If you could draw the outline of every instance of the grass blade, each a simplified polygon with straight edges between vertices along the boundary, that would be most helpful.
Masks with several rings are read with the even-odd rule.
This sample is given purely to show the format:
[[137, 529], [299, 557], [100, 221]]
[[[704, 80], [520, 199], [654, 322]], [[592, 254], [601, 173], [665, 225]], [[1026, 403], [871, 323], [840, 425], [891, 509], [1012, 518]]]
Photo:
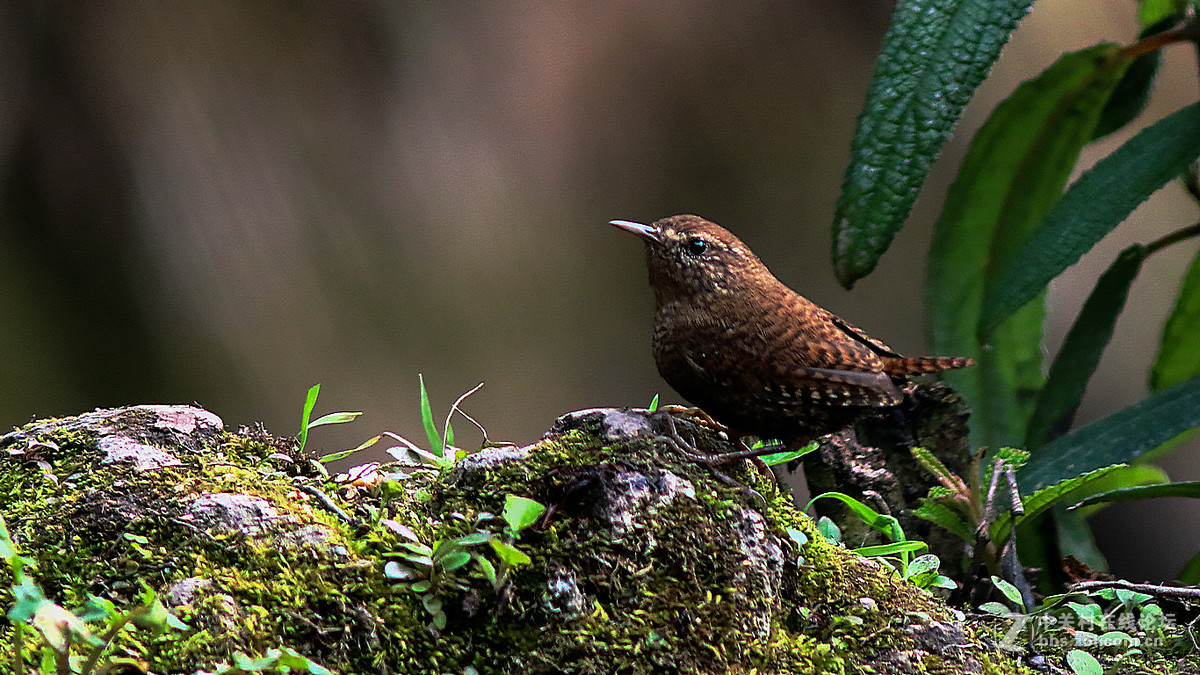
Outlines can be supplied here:
[[427, 435], [432, 453], [440, 458], [444, 452], [444, 446], [442, 438], [439, 433], [433, 419], [432, 411], [427, 392], [423, 380], [423, 375], [419, 374], [419, 381], [420, 411], [423, 425]]

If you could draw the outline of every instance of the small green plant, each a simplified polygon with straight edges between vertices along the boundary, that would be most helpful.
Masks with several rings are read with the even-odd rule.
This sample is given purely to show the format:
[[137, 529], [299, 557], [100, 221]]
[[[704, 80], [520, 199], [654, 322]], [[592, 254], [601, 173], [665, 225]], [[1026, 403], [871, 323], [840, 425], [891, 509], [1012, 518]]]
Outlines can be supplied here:
[[[1035, 610], [1027, 612], [1019, 610], [1023, 605], [1022, 594], [1015, 586], [997, 577], [992, 577], [992, 583], [1009, 604], [998, 602], [986, 602], [979, 608], [990, 614], [1012, 620], [1012, 625], [1000, 644], [1009, 649], [1019, 649], [1018, 645], [1032, 645], [1040, 651], [1064, 651], [1068, 666], [1078, 675], [1103, 672], [1092, 653], [1103, 653], [1121, 660], [1142, 655], [1144, 647], [1162, 647], [1170, 640], [1173, 621], [1154, 600], [1154, 596], [1127, 588], [1109, 587], [1075, 591], [1046, 597]], [[1124, 582], [1084, 582], [1095, 584], [1120, 584]]]
[[[469, 574], [477, 569], [497, 593], [504, 591], [511, 569], [533, 562], [528, 555], [516, 547], [514, 543], [522, 531], [533, 525], [545, 511], [545, 507], [534, 500], [508, 494], [501, 517], [485, 512], [477, 515], [472, 524], [476, 531], [458, 537], [426, 543], [409, 527], [390, 519], [381, 520], [383, 525], [401, 538], [399, 545], [404, 550], [390, 554], [400, 559], [387, 562], [384, 567], [385, 576], [399, 582], [419, 597], [423, 607], [430, 617], [430, 630], [442, 631], [447, 627], [447, 616], [444, 610], [444, 600], [451, 592], [466, 592], [470, 587]], [[504, 521], [502, 533], [496, 533], [487, 526], [498, 521]], [[492, 562], [485, 553], [486, 544], [495, 555], [499, 565]]]
[[[759, 457], [767, 466], [772, 466], [789, 463], [806, 455], [815, 451], [818, 447], [817, 441], [813, 441], [796, 451], [787, 451], [768, 454]], [[754, 448], [763, 447], [767, 447], [762, 440], [755, 441]]]
[[[15, 675], [22, 675], [27, 672], [43, 675], [88, 675], [111, 672], [125, 667], [139, 668], [138, 659], [113, 656], [112, 648], [117, 640], [140, 630], [145, 635], [133, 640], [150, 646], [168, 630], [181, 630], [189, 628], [168, 612], [151, 589], [144, 585], [140, 596], [141, 604], [124, 611], [118, 610], [111, 601], [92, 595], [81, 608], [70, 610], [50, 601], [39, 586], [25, 571], [34, 561], [19, 554], [4, 521], [0, 517], [0, 556], [8, 566], [13, 578], [11, 589], [15, 602], [6, 615], [13, 627], [11, 661]], [[31, 664], [38, 664], [27, 671]]]
[[293, 650], [287, 647], [280, 649], [271, 649], [262, 657], [257, 658], [248, 656], [241, 652], [235, 653], [233, 665], [223, 665], [211, 672], [201, 672], [196, 675], [247, 675], [251, 673], [309, 673], [313, 675], [332, 675], [332, 672]]
[[328, 424], [337, 424], [349, 422], [363, 414], [362, 412], [338, 412], [325, 415], [315, 420], [311, 420], [311, 415], [316, 403], [321, 384], [314, 385], [308, 390], [303, 408], [300, 431], [297, 437], [299, 450], [302, 455], [306, 447], [309, 429]]
[[422, 421], [431, 449], [426, 450], [398, 434], [386, 431], [370, 438], [354, 448], [325, 455], [317, 460], [321, 465], [342, 459], [373, 446], [385, 439], [391, 439], [399, 444], [385, 450], [402, 465], [411, 466], [413, 460], [437, 469], [447, 469], [467, 455], [465, 450], [454, 447], [454, 433], [451, 420], [455, 412], [471, 422], [484, 434], [484, 446], [490, 445], [485, 428], [459, 407], [463, 401], [482, 387], [482, 382], [458, 397], [452, 405], [446, 417], [442, 431], [438, 430], [433, 418], [432, 409], [422, 377], [419, 373], [419, 408]]
[[[1029, 452], [1002, 447], [989, 462], [987, 471], [981, 471], [982, 453], [973, 458], [965, 479], [953, 473], [925, 448], [913, 448], [912, 453], [919, 465], [940, 482], [912, 513], [940, 526], [959, 537], [966, 545], [963, 549], [973, 551], [974, 563], [980, 563], [992, 574], [1000, 574], [1002, 553], [1009, 544], [1015, 532], [1033, 523], [1056, 506], [1073, 503], [1107, 485], [1111, 476], [1126, 468], [1122, 465], [1109, 466], [1063, 480], [1024, 496], [1016, 495], [1013, 477], [1029, 458]], [[1012, 498], [1011, 509], [1000, 511], [997, 503], [1006, 488]]]
[[[862, 547], [851, 550], [865, 557], [882, 557], [894, 567], [901, 577], [923, 588], [933, 587], [951, 589], [956, 588], [954, 582], [940, 573], [940, 560], [935, 556], [924, 552], [929, 549], [925, 542], [907, 540], [899, 521], [893, 516], [879, 513], [859, 500], [838, 492], [828, 492], [812, 498], [804, 510], [808, 510], [819, 499], [832, 498], [842, 502], [869, 527], [882, 533], [890, 542], [886, 544]], [[840, 531], [831, 519], [823, 517], [818, 522], [818, 528], [829, 541], [838, 544], [841, 540]]]

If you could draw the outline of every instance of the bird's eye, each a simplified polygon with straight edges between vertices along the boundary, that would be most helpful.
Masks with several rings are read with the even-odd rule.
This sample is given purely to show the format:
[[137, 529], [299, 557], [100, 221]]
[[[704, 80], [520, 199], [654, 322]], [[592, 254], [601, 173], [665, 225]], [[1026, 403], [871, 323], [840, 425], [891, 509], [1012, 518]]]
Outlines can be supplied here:
[[708, 242], [701, 238], [697, 237], [693, 237], [687, 241], [685, 245], [687, 253], [694, 256], [702, 255], [708, 251], [709, 247]]

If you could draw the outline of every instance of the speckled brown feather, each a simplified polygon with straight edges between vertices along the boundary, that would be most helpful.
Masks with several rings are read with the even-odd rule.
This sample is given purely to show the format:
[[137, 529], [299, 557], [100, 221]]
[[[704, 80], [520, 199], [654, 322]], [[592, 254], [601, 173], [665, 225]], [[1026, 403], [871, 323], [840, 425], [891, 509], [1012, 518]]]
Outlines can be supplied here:
[[782, 285], [740, 240], [720, 226], [695, 216], [683, 215], [662, 219], [649, 226], [615, 220], [613, 224], [646, 238], [649, 277], [656, 296], [654, 355], [660, 373], [682, 396], [736, 432], [784, 440], [791, 446], [846, 426], [868, 408], [897, 405], [902, 399], [896, 380], [906, 377], [973, 365], [970, 359], [938, 357], [902, 357], [883, 343]]

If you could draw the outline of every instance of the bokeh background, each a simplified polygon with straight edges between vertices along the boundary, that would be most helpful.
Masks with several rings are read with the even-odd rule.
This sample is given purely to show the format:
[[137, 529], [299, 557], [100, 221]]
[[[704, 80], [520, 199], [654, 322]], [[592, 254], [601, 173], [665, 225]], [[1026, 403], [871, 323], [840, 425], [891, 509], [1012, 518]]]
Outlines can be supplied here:
[[[530, 443], [560, 414], [577, 408], [679, 400], [657, 377], [650, 356], [650, 303], [640, 243], [605, 225], [612, 218], [644, 220], [690, 211], [724, 224], [748, 242], [784, 281], [905, 352], [923, 351], [921, 280], [931, 226], [971, 135], [998, 101], [1063, 53], [1103, 40], [1130, 42], [1136, 35], [1133, 0], [1041, 0], [1019, 29], [935, 170], [909, 222], [876, 272], [848, 294], [835, 284], [828, 259], [830, 223], [856, 117], [893, 4], [882, 0], [773, 2], [379, 2], [4, 1], [0, 13], [0, 429], [97, 407], [139, 403], [200, 403], [234, 426], [260, 421], [277, 434], [295, 433], [306, 387], [323, 383], [318, 413], [357, 409], [367, 413], [351, 426], [319, 428], [310, 441], [321, 450], [345, 449], [385, 429], [423, 440], [417, 408], [417, 373], [424, 373], [436, 411], [482, 380], [486, 385], [463, 406], [498, 440]], [[1190, 244], [1161, 253], [1147, 265], [1087, 397], [1081, 421], [1096, 419], [1146, 395], [1146, 374], [1182, 273], [1198, 247]], [[1111, 508], [1092, 522], [1116, 572], [1135, 579], [1169, 580], [1194, 551], [1200, 514], [1194, 504], [1164, 500]], [[1047, 351], [1053, 353], [1095, 279], [1120, 249], [1196, 221], [1197, 208], [1174, 184], [1163, 190], [1051, 288]], [[1156, 93], [1135, 129], [1197, 99], [1195, 54], [1169, 49]], [[1176, 479], [1200, 479], [1194, 442], [1164, 462]], [[1132, 129], [1086, 151], [1085, 166], [1112, 150]], [[462, 446], [478, 445], [480, 434], [458, 423]]]

